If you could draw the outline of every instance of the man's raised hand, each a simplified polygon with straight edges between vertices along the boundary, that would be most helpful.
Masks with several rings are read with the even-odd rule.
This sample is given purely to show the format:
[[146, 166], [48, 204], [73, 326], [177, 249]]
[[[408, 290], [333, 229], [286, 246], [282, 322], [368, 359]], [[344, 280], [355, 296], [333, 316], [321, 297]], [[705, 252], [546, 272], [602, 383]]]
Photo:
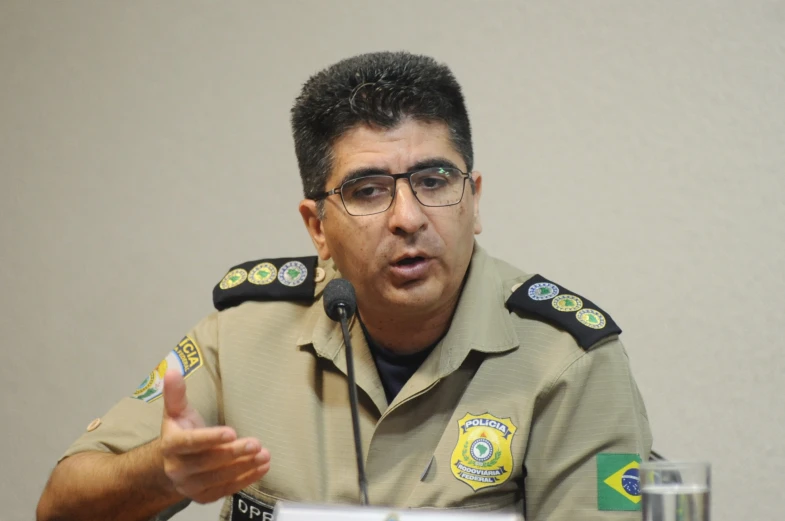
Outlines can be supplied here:
[[269, 471], [270, 455], [255, 438], [238, 439], [235, 430], [226, 426], [207, 427], [198, 412], [187, 404], [185, 380], [177, 370], [170, 370], [165, 374], [163, 391], [164, 411], [161, 432], [161, 445], [165, 472], [177, 492], [199, 503], [208, 503], [234, 493], [262, 478]]

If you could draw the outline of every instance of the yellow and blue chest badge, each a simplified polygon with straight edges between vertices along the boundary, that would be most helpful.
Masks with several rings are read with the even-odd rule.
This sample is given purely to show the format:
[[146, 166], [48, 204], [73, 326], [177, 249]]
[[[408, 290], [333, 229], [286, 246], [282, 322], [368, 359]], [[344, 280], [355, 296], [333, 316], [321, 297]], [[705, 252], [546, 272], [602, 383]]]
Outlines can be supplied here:
[[454, 476], [471, 487], [475, 492], [483, 488], [500, 485], [509, 479], [513, 470], [513, 461], [511, 443], [517, 428], [509, 418], [500, 418], [486, 413], [481, 415], [467, 414], [458, 421], [459, 431], [458, 441], [452, 454], [450, 467]]

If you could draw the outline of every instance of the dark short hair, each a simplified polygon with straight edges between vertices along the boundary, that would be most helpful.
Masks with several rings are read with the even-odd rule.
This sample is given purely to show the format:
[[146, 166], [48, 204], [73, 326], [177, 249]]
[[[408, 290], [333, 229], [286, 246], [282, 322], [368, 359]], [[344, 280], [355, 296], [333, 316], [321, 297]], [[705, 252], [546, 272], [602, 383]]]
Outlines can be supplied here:
[[326, 189], [326, 181], [332, 168], [332, 145], [341, 136], [360, 123], [387, 129], [393, 128], [407, 117], [423, 121], [442, 121], [448, 126], [453, 144], [462, 156], [468, 171], [472, 171], [473, 157], [470, 124], [461, 89], [449, 68], [430, 57], [403, 52], [380, 52], [358, 55], [341, 61], [313, 75], [304, 85], [292, 109], [291, 122], [296, 153], [305, 197], [309, 198]]

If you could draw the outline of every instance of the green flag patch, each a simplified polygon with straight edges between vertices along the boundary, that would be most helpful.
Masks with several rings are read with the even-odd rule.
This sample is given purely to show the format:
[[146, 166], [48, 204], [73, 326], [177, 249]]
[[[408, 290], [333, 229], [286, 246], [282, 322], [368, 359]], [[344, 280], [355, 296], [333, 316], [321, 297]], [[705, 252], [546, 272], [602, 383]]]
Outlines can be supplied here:
[[597, 480], [598, 510], [605, 511], [640, 511], [641, 505], [639, 470], [641, 459], [638, 454], [601, 453], [597, 455]]

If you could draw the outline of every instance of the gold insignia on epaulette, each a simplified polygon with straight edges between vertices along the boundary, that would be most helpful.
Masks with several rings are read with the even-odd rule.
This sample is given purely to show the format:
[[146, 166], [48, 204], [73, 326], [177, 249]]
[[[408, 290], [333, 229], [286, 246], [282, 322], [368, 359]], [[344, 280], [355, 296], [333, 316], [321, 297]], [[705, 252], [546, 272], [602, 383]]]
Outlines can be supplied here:
[[606, 320], [603, 314], [596, 310], [588, 308], [580, 310], [576, 314], [576, 318], [585, 326], [595, 329], [600, 329], [604, 328], [606, 324]]
[[583, 308], [583, 300], [574, 295], [565, 294], [555, 297], [552, 302], [552, 305], [556, 310], [564, 312], [575, 312]]
[[248, 281], [253, 284], [260, 285], [264, 285], [274, 282], [277, 276], [277, 270], [274, 265], [268, 262], [262, 262], [254, 267], [248, 274]]
[[245, 281], [248, 277], [248, 273], [244, 269], [240, 268], [236, 268], [227, 273], [220, 283], [219, 287], [224, 290], [232, 288], [237, 286]]

